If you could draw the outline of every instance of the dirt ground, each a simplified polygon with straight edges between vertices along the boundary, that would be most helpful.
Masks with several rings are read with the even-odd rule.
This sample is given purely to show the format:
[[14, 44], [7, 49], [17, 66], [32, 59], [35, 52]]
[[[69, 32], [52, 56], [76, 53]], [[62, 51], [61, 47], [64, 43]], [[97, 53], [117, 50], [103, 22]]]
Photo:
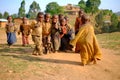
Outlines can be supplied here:
[[[36, 66], [31, 64], [26, 70], [21, 73], [14, 73], [9, 71], [8, 73], [0, 73], [0, 80], [120, 80], [120, 54], [119, 56], [118, 52], [112, 50], [101, 48], [102, 52], [102, 60], [97, 62], [99, 63], [94, 65], [92, 64], [88, 65], [84, 66], [84, 67], [80, 65], [81, 63], [80, 58], [80, 54], [74, 53], [66, 53], [62, 52], [58, 53], [54, 53], [41, 56], [36, 56], [38, 57], [28, 54], [30, 55], [26, 57], [28, 58], [20, 58], [28, 61], [30, 61], [30, 58], [32, 57], [31, 63], [32, 61], [35, 63], [39, 63], [40, 60], [40, 64], [45, 65], [43, 66], [36, 67]], [[0, 31], [0, 44], [6, 44], [6, 37], [5, 33]], [[17, 36], [18, 41], [17, 42], [16, 44], [21, 44], [21, 36]], [[32, 40], [30, 38], [30, 44], [33, 44]], [[13, 53], [13, 55], [18, 55], [15, 53]], [[0, 49], [3, 48], [2, 45]], [[15, 46], [13, 47], [17, 47], [19, 46]], [[29, 49], [28, 49], [28, 50], [32, 51]], [[8, 53], [9, 55], [9, 52]]]

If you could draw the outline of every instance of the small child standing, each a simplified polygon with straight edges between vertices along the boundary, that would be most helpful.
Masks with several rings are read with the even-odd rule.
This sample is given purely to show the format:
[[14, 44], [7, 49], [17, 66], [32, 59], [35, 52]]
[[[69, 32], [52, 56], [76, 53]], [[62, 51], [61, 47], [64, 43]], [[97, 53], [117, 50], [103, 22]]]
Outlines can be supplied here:
[[32, 39], [35, 45], [35, 46], [34, 50], [32, 54], [35, 55], [43, 55], [43, 51], [42, 40], [42, 29], [44, 26], [44, 21], [43, 23], [44, 15], [42, 12], [39, 12], [37, 15], [36, 21], [38, 22], [33, 22], [31, 26], [32, 31], [31, 36], [32, 34]]
[[[44, 19], [45, 26], [43, 28], [43, 45], [45, 49], [45, 52], [47, 55], [48, 51], [47, 49], [49, 43], [50, 46], [51, 42], [51, 35], [50, 37], [51, 33], [51, 22], [50, 24], [51, 15], [48, 13], [47, 12], [44, 16], [45, 21]], [[50, 51], [49, 52], [50, 54]]]
[[27, 18], [25, 17], [23, 17], [22, 21], [24, 22], [20, 25], [20, 29], [18, 33], [19, 35], [21, 31], [22, 35], [22, 44], [23, 46], [27, 46], [29, 43], [28, 36], [29, 38], [30, 32], [30, 26], [27, 22]]
[[6, 25], [5, 30], [6, 30], [7, 38], [7, 42], [9, 47], [11, 47], [11, 45], [14, 45], [12, 44], [16, 42], [16, 33], [17, 29], [12, 21], [12, 16], [8, 16], [7, 18], [8, 22]]
[[52, 17], [52, 21], [51, 34], [51, 39], [55, 53], [59, 50], [60, 46], [60, 40], [61, 42], [60, 35], [61, 30], [60, 25], [58, 21], [58, 15], [53, 15]]

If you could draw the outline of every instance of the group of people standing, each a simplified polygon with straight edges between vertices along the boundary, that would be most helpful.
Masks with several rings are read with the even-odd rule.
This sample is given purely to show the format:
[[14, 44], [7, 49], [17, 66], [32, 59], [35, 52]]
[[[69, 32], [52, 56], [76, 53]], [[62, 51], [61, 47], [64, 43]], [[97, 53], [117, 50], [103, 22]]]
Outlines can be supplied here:
[[[81, 61], [83, 65], [90, 64], [88, 63], [92, 62], [96, 63], [98, 59], [99, 61], [101, 58], [101, 52], [98, 45], [94, 32], [94, 29], [90, 22], [90, 17], [85, 14], [83, 10], [81, 10], [79, 11], [79, 15], [76, 19], [75, 23], [75, 27], [72, 27], [69, 23], [69, 19], [68, 17], [61, 14], [52, 16], [48, 13], [44, 14], [41, 12], [38, 13], [36, 19], [37, 20], [31, 23], [32, 24], [27, 24], [27, 18], [25, 17], [22, 18], [23, 23], [21, 25], [20, 23], [20, 28], [18, 32], [18, 34], [22, 33], [22, 38], [23, 46], [29, 44], [28, 36], [31, 34], [33, 42], [34, 42], [35, 46], [35, 47], [32, 54], [35, 55], [43, 55], [44, 53], [43, 48], [44, 48], [48, 45], [45, 43], [49, 43], [52, 44], [53, 52], [55, 53], [59, 51], [59, 50], [62, 51], [73, 50], [71, 49], [75, 47], [75, 52], [80, 53], [81, 57]], [[7, 40], [9, 46], [13, 45], [11, 44], [15, 42], [16, 42], [15, 32], [17, 31], [17, 30], [12, 22], [11, 16], [10, 16], [6, 19], [8, 19], [8, 22], [6, 26]]]
[[[22, 19], [22, 23], [20, 25], [19, 30], [17, 30], [17, 29], [12, 21], [12, 17], [10, 16], [6, 19], [8, 19], [8, 22], [6, 26], [6, 33], [9, 34], [11, 33], [14, 34], [14, 39], [11, 35], [11, 39], [9, 38], [7, 38], [8, 45], [11, 46], [15, 41], [16, 43], [16, 38], [15, 33], [18, 31], [18, 34], [22, 33], [22, 45], [25, 46], [29, 44], [29, 40], [28, 38], [30, 34], [31, 34], [33, 42], [34, 42], [35, 46], [33, 53], [35, 55], [42, 55], [44, 53], [43, 48], [47, 46], [46, 43], [49, 43], [53, 45], [50, 47], [54, 48], [51, 50], [55, 53], [59, 51], [59, 50], [63, 51], [72, 50], [71, 46], [69, 44], [70, 40], [74, 38], [74, 30], [68, 22], [69, 18], [68, 17], [61, 14], [57, 15], [55, 15], [51, 16], [49, 13], [43, 14], [43, 12], [40, 12], [37, 14], [36, 21], [34, 21], [30, 24], [28, 24], [28, 21], [26, 17], [23, 17]], [[12, 29], [12, 27], [14, 27], [13, 31], [8, 31]], [[12, 23], [14, 25], [8, 25]], [[9, 36], [8, 34], [7, 37]]]

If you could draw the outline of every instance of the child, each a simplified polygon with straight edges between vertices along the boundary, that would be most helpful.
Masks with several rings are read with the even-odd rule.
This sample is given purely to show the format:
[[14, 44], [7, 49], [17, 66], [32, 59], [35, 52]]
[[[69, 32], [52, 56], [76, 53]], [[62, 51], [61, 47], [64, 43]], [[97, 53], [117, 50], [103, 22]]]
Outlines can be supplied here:
[[16, 42], [16, 33], [14, 33], [18, 30], [17, 29], [12, 21], [12, 16], [8, 16], [7, 18], [8, 22], [6, 25], [5, 30], [6, 30], [7, 38], [7, 42], [9, 47], [11, 47], [12, 44]]
[[65, 19], [61, 19], [60, 25], [61, 29], [61, 35], [60, 33], [61, 43], [60, 50], [65, 51], [67, 50], [69, 44], [67, 35], [65, 34], [67, 34], [66, 21]]
[[43, 51], [42, 48], [43, 50], [42, 43], [42, 29], [44, 26], [43, 20], [44, 18], [44, 14], [41, 12], [40, 11], [37, 15], [37, 19], [36, 17], [37, 22], [33, 22], [31, 26], [32, 31], [31, 36], [32, 34], [32, 39], [35, 44], [35, 48], [32, 54], [35, 55], [43, 55]]
[[27, 18], [25, 17], [24, 16], [22, 20], [23, 22], [20, 26], [20, 31], [18, 33], [19, 35], [21, 31], [22, 35], [22, 42], [23, 46], [25, 46], [29, 44], [29, 42], [28, 38], [30, 34], [30, 26], [27, 22]]
[[45, 21], [44, 20], [45, 26], [43, 28], [43, 45], [45, 49], [45, 53], [48, 53], [47, 46], [48, 48], [48, 44], [52, 46], [51, 43], [51, 35], [50, 37], [51, 31], [51, 25], [50, 21], [51, 17], [49, 13], [46, 13], [44, 17]]
[[59, 50], [60, 44], [60, 39], [61, 41], [60, 37], [60, 34], [61, 30], [58, 20], [58, 15], [53, 15], [52, 20], [51, 34], [51, 39], [55, 53]]

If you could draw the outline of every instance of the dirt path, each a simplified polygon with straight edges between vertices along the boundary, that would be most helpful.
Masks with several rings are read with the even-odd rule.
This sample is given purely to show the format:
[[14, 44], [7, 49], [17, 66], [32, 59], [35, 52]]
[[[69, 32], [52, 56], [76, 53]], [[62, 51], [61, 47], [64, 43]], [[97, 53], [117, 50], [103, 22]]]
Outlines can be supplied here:
[[[111, 51], [106, 49], [102, 49], [103, 53], [103, 57], [102, 61], [98, 62], [98, 64], [94, 65], [87, 65], [84, 67], [80, 65], [80, 58], [79, 54], [67, 53], [63, 53], [51, 54], [43, 56], [42, 55], [44, 65], [45, 64], [49, 64], [55, 67], [57, 66], [57, 69], [59, 66], [58, 72], [55, 68], [55, 71], [51, 72], [53, 71], [50, 72], [46, 70], [46, 71], [44, 72], [49, 73], [45, 75], [46, 78], [42, 80], [48, 80], [46, 79], [53, 80], [120, 80], [120, 56], [114, 55], [114, 51]], [[50, 78], [52, 79], [49, 79]]]
[[[7, 74], [1, 73], [0, 76], [0, 80], [120, 80], [120, 54], [117, 54], [117, 52], [110, 50], [101, 48], [103, 49], [101, 49], [103, 53], [103, 59], [96, 64], [97, 65], [92, 65], [92, 64], [84, 66], [84, 67], [80, 65], [80, 55], [75, 53], [64, 53], [62, 52], [53, 54], [49, 54], [41, 56], [34, 56], [30, 55], [26, 57], [28, 58], [18, 57], [18, 58], [26, 60], [32, 63], [31, 64], [24, 72], [20, 73], [11, 73]], [[0, 44], [3, 43], [5, 44], [6, 43], [5, 38], [6, 40], [5, 35], [1, 35], [0, 38]], [[22, 37], [18, 36], [18, 42], [15, 44], [20, 44], [21, 42], [21, 38]], [[33, 65], [33, 63], [38, 64], [44, 65], [43, 66], [37, 65], [40, 67], [36, 67], [36, 65]], [[10, 76], [14, 77], [11, 79], [6, 79], [6, 77], [12, 77]], [[15, 53], [12, 54], [15, 55], [17, 54]], [[23, 77], [24, 74], [24, 79]], [[16, 56], [12, 56], [14, 57]], [[32, 42], [31, 43], [32, 45]]]

